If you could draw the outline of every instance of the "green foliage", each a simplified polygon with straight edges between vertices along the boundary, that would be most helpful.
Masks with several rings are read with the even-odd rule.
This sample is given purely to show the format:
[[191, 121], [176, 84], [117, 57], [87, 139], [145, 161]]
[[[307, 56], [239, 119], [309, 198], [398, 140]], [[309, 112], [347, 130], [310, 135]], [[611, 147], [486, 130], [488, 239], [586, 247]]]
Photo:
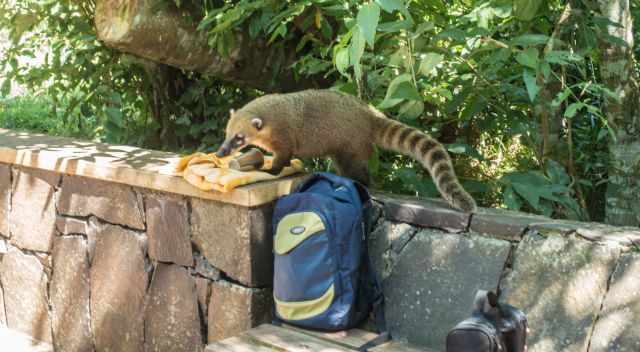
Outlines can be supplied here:
[[[0, 56], [0, 96], [8, 96], [12, 86], [21, 86], [31, 94], [36, 102], [48, 102], [37, 105], [44, 110], [33, 115], [34, 124], [27, 123], [21, 116], [7, 116], [7, 112], [20, 111], [6, 108], [5, 125], [38, 130], [56, 134], [80, 136], [112, 143], [132, 144], [157, 148], [188, 150], [213, 148], [222, 138], [223, 117], [227, 116], [230, 107], [253, 96], [253, 91], [243, 91], [210, 78], [206, 79], [192, 73], [174, 76], [184, 84], [170, 102], [160, 91], [168, 89], [157, 78], [164, 73], [154, 69], [156, 65], [107, 48], [97, 41], [93, 20], [95, 6], [93, 1], [53, 1], [22, 0], [0, 2], [0, 29], [9, 29], [10, 44]], [[56, 121], [55, 127], [40, 127], [37, 122], [45, 115]], [[23, 106], [22, 99], [10, 104]]]
[[[599, 203], [607, 180], [607, 143], [613, 134], [601, 107], [605, 97], [616, 97], [599, 80], [599, 40], [620, 44], [605, 31], [607, 25], [615, 25], [589, 7], [588, 2], [571, 2], [583, 13], [558, 26], [566, 2], [555, 0], [372, 0], [204, 1], [160, 0], [159, 6], [193, 7], [198, 29], [207, 35], [209, 45], [220, 55], [229, 55], [236, 44], [234, 31], [245, 30], [253, 40], [263, 40], [280, 49], [295, 48], [296, 61], [290, 68], [301, 81], [310, 76], [322, 76], [334, 82], [333, 88], [361, 97], [395, 119], [433, 135], [447, 146], [462, 182], [484, 206], [498, 206], [573, 219], [603, 218]], [[0, 91], [6, 95], [13, 85], [20, 84], [52, 100], [53, 113], [69, 131], [108, 141], [186, 150], [213, 148], [221, 140], [226, 112], [261, 93], [248, 89], [242, 89], [192, 73], [181, 73], [184, 84], [167, 109], [167, 116], [159, 119], [153, 93], [155, 88], [146, 64], [105, 48], [97, 42], [91, 25], [92, 1], [43, 2], [28, 0], [0, 7], [0, 27], [11, 28], [12, 43], [0, 62]], [[378, 150], [369, 162], [375, 184], [389, 191], [430, 196], [438, 195], [435, 186], [421, 165], [410, 158]], [[558, 153], [542, 156], [539, 110], [552, 111], [550, 123], [562, 126], [554, 138]], [[51, 48], [44, 64], [31, 67], [22, 63], [40, 46]], [[330, 161], [309, 160], [314, 169], [331, 169]], [[638, 13], [638, 4], [632, 4], [634, 13]]]

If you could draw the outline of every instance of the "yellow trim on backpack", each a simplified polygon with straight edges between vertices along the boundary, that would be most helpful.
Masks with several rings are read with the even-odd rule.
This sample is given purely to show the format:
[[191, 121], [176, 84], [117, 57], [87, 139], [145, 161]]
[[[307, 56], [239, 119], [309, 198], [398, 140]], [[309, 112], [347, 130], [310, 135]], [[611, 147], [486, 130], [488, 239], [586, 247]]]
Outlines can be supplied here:
[[316, 299], [307, 301], [286, 302], [278, 300], [274, 293], [274, 298], [278, 315], [284, 319], [293, 321], [307, 319], [323, 313], [329, 308], [334, 298], [334, 284], [332, 284], [326, 292], [320, 297]]
[[316, 213], [310, 212], [301, 212], [287, 215], [280, 220], [277, 227], [274, 245], [274, 250], [276, 254], [283, 255], [287, 253], [293, 249], [306, 239], [314, 234], [326, 229], [321, 219]]

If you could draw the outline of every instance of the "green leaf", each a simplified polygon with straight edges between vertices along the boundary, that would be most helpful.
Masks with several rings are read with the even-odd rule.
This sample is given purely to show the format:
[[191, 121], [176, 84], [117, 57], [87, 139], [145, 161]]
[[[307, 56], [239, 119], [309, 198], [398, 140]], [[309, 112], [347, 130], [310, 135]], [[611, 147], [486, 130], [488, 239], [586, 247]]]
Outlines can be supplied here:
[[525, 50], [520, 52], [516, 56], [517, 62], [524, 66], [534, 69], [537, 69], [538, 63], [538, 50], [534, 48], [529, 48]]
[[513, 0], [513, 13], [515, 17], [522, 21], [529, 21], [536, 17], [537, 14], [540, 7], [544, 2], [543, 0]]
[[482, 161], [486, 160], [484, 156], [473, 147], [465, 143], [451, 143], [446, 145], [446, 148], [450, 153], [466, 155], [476, 159]]
[[378, 30], [379, 32], [388, 33], [397, 32], [403, 30], [409, 30], [411, 29], [413, 25], [413, 21], [406, 19], [408, 20], [380, 23], [378, 26]]
[[424, 111], [425, 106], [423, 101], [419, 100], [409, 100], [401, 106], [399, 110], [399, 114], [402, 119], [410, 120], [414, 120], [421, 116]]
[[11, 80], [8, 78], [6, 78], [3, 83], [1, 88], [0, 89], [0, 96], [5, 97], [9, 96], [9, 95], [11, 91]]
[[335, 64], [338, 71], [343, 75], [347, 76], [347, 74], [346, 70], [348, 69], [349, 65], [349, 49], [347, 48], [342, 48], [340, 49], [339, 49], [335, 56]]
[[547, 62], [554, 64], [558, 64], [565, 65], [571, 62], [579, 62], [583, 60], [583, 56], [572, 52], [559, 50], [555, 50], [547, 53], [544, 58]]
[[422, 98], [415, 87], [412, 84], [411, 80], [411, 75], [407, 74], [402, 74], [394, 79], [390, 84], [383, 102], [379, 106], [379, 108], [386, 109], [394, 106], [405, 100], [422, 100]]
[[570, 182], [570, 178], [565, 169], [561, 164], [553, 160], [548, 159], [545, 164], [547, 173], [552, 183], [562, 185], [568, 185]]
[[586, 105], [581, 102], [574, 102], [567, 107], [564, 113], [564, 116], [568, 118], [571, 118], [575, 116], [578, 110], [585, 106]]
[[125, 127], [122, 111], [118, 108], [109, 107], [105, 109], [105, 110], [110, 122], [121, 128]]
[[540, 89], [537, 85], [536, 80], [536, 78], [533, 73], [529, 70], [524, 70], [523, 73], [523, 79], [531, 102], [534, 102], [537, 95]]
[[350, 49], [349, 56], [351, 65], [355, 65], [359, 63], [364, 53], [365, 45], [365, 38], [362, 30], [358, 24], [353, 29], [353, 35], [351, 39]]
[[380, 13], [380, 7], [375, 3], [371, 2], [362, 6], [359, 11], [357, 15], [357, 22], [366, 41], [372, 49], [374, 45], [376, 29], [379, 21]]
[[557, 95], [552, 102], [552, 107], [558, 107], [568, 98], [571, 93], [571, 92], [570, 88], [566, 88], [561, 92], [557, 94]]
[[522, 206], [522, 203], [512, 187], [506, 187], [506, 188], [503, 194], [503, 198], [504, 202], [508, 209], [513, 210], [520, 210]]
[[444, 55], [435, 53], [426, 53], [422, 58], [419, 68], [419, 72], [424, 75], [427, 76], [431, 75], [436, 66], [442, 62], [444, 58]]
[[376, 0], [375, 2], [385, 11], [389, 13], [391, 13], [396, 10], [400, 10], [404, 8], [405, 6], [403, 1], [401, 0]]
[[17, 43], [25, 32], [31, 29], [38, 21], [38, 16], [34, 13], [28, 13], [26, 14], [17, 14], [13, 19], [12, 23], [13, 27], [13, 31], [11, 32], [11, 36], [14, 42]]
[[514, 38], [510, 41], [511, 45], [519, 45], [523, 46], [538, 45], [545, 44], [549, 41], [549, 37], [545, 35], [539, 34], [524, 34]]

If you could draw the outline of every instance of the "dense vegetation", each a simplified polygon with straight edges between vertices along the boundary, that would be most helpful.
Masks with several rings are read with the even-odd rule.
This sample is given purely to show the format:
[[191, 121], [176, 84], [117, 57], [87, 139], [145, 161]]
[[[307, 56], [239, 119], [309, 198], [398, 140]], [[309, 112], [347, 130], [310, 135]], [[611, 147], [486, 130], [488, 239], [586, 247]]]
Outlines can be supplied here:
[[[456, 0], [379, 0], [371, 1], [297, 0], [219, 1], [157, 0], [158, 11], [169, 8], [186, 9], [218, 55], [226, 56], [233, 50], [238, 29], [279, 48], [295, 47], [296, 63], [279, 70], [293, 70], [297, 77], [322, 76], [336, 89], [361, 97], [391, 117], [428, 132], [447, 145], [463, 183], [483, 205], [519, 209], [562, 218], [603, 220], [609, 165], [608, 145], [615, 137], [614, 126], [609, 125], [604, 101], [619, 98], [601, 79], [602, 44], [629, 46], [626, 42], [607, 33], [607, 26], [619, 26], [601, 13], [592, 1]], [[64, 1], [21, 0], [0, 2], [0, 27], [10, 40], [0, 59], [0, 127], [35, 129], [39, 131], [180, 151], [213, 150], [221, 140], [228, 111], [265, 92], [250, 87], [233, 85], [216, 78], [148, 62], [103, 46], [96, 38], [93, 22], [94, 0]], [[438, 192], [418, 162], [380, 150], [370, 163], [376, 186], [393, 192], [434, 196]], [[16, 85], [27, 91], [21, 98], [8, 97]], [[330, 168], [330, 163], [317, 160], [307, 163], [318, 169]], [[631, 12], [640, 13], [640, 5], [632, 3]]]

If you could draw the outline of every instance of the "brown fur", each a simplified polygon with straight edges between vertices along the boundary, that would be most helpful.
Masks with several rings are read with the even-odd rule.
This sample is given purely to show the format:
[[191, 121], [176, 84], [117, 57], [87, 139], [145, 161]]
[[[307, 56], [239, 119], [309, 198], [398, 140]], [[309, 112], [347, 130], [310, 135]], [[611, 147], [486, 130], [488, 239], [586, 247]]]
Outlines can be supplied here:
[[[373, 144], [416, 158], [428, 170], [441, 194], [455, 207], [467, 212], [476, 211], [475, 201], [461, 186], [454, 172], [449, 155], [440, 143], [420, 131], [388, 118], [376, 109], [351, 96], [330, 90], [306, 90], [293, 93], [268, 95], [255, 99], [236, 112], [232, 111], [227, 127], [227, 139], [221, 148], [227, 146], [227, 153], [250, 144], [255, 145], [273, 153], [275, 157], [272, 172], [277, 174], [294, 157], [330, 157], [335, 161], [338, 172], [365, 184], [369, 183], [368, 161], [373, 151]], [[234, 139], [238, 134], [244, 138]]]

